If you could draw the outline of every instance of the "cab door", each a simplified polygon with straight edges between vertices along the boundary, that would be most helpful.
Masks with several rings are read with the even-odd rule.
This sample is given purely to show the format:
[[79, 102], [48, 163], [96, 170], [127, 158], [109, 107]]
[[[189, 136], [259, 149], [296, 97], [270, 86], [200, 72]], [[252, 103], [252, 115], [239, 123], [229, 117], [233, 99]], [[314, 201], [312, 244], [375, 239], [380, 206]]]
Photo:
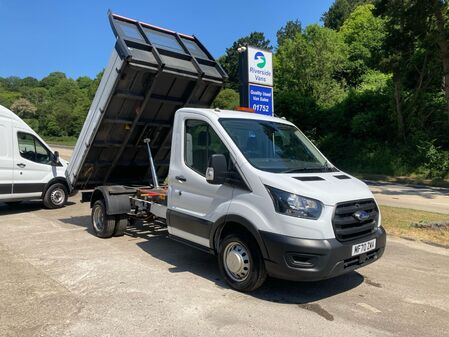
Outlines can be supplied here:
[[33, 134], [28, 131], [19, 129], [14, 129], [14, 157], [13, 188], [13, 194], [14, 198], [40, 198], [47, 182], [56, 176], [56, 167], [52, 166], [52, 158], [51, 153]]
[[[233, 187], [227, 184], [217, 185], [210, 184], [206, 181], [205, 174], [209, 159], [214, 154], [224, 154], [229, 161], [229, 151], [220, 137], [206, 118], [193, 114], [185, 114], [182, 120], [182, 133], [178, 132], [174, 140], [172, 156], [174, 157], [170, 164], [169, 185], [168, 231], [172, 235], [209, 247], [209, 240], [213, 223], [226, 214], [233, 194]], [[196, 117], [188, 118], [192, 115]]]
[[13, 166], [12, 143], [12, 127], [11, 122], [8, 118], [0, 117], [0, 201], [4, 200], [8, 200], [12, 198], [13, 175]]

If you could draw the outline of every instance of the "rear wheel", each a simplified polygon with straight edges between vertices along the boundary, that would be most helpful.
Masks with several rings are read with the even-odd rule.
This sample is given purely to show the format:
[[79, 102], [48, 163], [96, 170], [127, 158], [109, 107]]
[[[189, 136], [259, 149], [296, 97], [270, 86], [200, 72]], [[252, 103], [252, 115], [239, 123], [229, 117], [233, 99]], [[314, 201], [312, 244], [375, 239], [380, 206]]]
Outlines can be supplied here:
[[115, 228], [116, 224], [116, 220], [115, 216], [107, 215], [106, 212], [106, 208], [103, 200], [96, 200], [92, 208], [91, 221], [92, 229], [96, 236], [102, 238], [110, 238], [114, 233]]
[[262, 285], [266, 278], [266, 272], [264, 262], [258, 246], [249, 236], [242, 234], [230, 234], [224, 238], [220, 245], [218, 260], [220, 271], [222, 276], [229, 285], [234, 289], [245, 292], [253, 291]]
[[48, 188], [44, 196], [43, 201], [45, 207], [51, 209], [60, 208], [64, 206], [67, 201], [68, 197], [68, 194], [66, 186], [61, 183], [55, 183]]
[[128, 225], [128, 219], [126, 215], [117, 215], [115, 218], [115, 225], [114, 236], [123, 236], [125, 233], [126, 229]]

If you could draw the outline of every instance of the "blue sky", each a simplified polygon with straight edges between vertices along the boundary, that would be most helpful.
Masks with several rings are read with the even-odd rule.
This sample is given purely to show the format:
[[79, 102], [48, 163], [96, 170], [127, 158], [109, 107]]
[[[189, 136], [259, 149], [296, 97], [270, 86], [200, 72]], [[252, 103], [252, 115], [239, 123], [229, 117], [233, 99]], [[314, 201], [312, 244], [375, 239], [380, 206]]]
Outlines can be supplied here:
[[86, 75], [92, 77], [104, 68], [114, 45], [114, 37], [107, 18], [107, 12], [109, 8], [115, 13], [174, 30], [183, 33], [196, 35], [215, 57], [219, 57], [235, 40], [254, 31], [262, 31], [274, 44], [277, 30], [289, 20], [298, 18], [304, 26], [313, 23], [319, 23], [322, 13], [328, 9], [333, 0], [278, 0], [272, 1], [258, 0], [192, 1], [165, 0], [153, 1], [149, 0], [143, 1], [124, 0], [120, 1], [86, 0], [60, 1], [56, 0], [0, 0], [0, 76], [32, 76], [40, 79], [53, 71], [62, 71], [72, 78]]

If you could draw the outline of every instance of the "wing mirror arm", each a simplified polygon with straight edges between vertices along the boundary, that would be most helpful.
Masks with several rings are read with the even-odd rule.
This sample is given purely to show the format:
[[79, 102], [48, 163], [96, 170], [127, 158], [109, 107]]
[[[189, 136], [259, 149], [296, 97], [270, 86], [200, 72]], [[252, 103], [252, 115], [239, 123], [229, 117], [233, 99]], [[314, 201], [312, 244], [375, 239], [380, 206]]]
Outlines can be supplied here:
[[59, 153], [60, 152], [56, 151], [53, 153], [52, 160], [52, 164], [54, 165], [58, 165], [60, 162], [59, 158], [60, 159]]

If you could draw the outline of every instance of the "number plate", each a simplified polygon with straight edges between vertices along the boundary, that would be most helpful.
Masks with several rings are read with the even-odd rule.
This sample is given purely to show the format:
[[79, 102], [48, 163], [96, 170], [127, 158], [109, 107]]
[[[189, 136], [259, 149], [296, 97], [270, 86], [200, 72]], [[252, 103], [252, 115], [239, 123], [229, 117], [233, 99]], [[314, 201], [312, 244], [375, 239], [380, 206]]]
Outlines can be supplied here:
[[359, 255], [375, 249], [376, 245], [376, 239], [374, 239], [369, 241], [353, 245], [352, 248], [352, 256]]

